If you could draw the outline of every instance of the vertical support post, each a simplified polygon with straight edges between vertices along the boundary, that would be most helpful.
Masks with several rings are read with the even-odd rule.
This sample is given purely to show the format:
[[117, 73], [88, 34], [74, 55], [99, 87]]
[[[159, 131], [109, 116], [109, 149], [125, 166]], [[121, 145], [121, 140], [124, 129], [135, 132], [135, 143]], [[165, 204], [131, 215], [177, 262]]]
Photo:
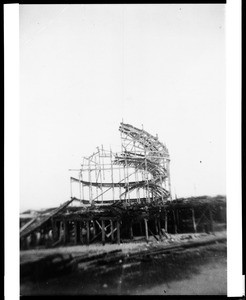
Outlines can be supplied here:
[[170, 200], [172, 200], [171, 189], [170, 173], [170, 159], [167, 159], [167, 167], [168, 179], [168, 183], [170, 198]]
[[[121, 179], [121, 172], [122, 168], [121, 170], [121, 165], [119, 165], [119, 182], [120, 184], [122, 180]], [[121, 185], [119, 187], [119, 200], [121, 200], [121, 196], [122, 192]]]
[[72, 179], [70, 177], [70, 188], [71, 198], [73, 198], [72, 184]]
[[117, 222], [117, 243], [120, 244], [120, 224], [118, 219]]
[[156, 215], [154, 221], [155, 225], [155, 230], [157, 235], [159, 233], [157, 221]]
[[68, 230], [67, 226], [68, 228], [67, 224], [68, 225], [66, 220], [64, 218], [63, 220], [64, 229], [63, 232], [63, 244], [65, 244], [67, 240], [67, 228]]
[[102, 222], [102, 244], [105, 245], [105, 223], [103, 219]]
[[98, 153], [99, 167], [100, 182], [101, 194], [101, 199], [103, 203], [103, 194], [102, 179], [102, 167], [104, 167], [103, 162], [103, 160], [101, 165], [101, 153], [99, 147], [97, 147], [98, 151], [99, 155]]
[[133, 234], [132, 221], [130, 221], [130, 237], [131, 241], [133, 238]]
[[112, 189], [113, 198], [113, 202], [115, 202], [115, 193], [114, 186], [113, 171], [113, 160], [112, 155], [112, 151], [110, 148], [110, 161], [111, 175]]
[[87, 219], [86, 224], [86, 234], [87, 240], [86, 238], [87, 242], [87, 245], [89, 245], [90, 239], [90, 229], [89, 222]]
[[[84, 157], [83, 159], [83, 163], [81, 167], [81, 175], [80, 173], [81, 177], [82, 182], [83, 180], [83, 171], [84, 161]], [[84, 200], [85, 199], [84, 196], [84, 187], [83, 183], [81, 183], [82, 195], [82, 199]]]
[[161, 230], [160, 217], [158, 217], [157, 222], [158, 227], [159, 235], [160, 240], [162, 240], [162, 234]]
[[95, 221], [93, 219], [92, 223], [93, 221], [93, 239], [96, 235], [96, 230]]
[[74, 222], [74, 244], [77, 245], [78, 239], [77, 232], [78, 234], [78, 222], [76, 219]]
[[[138, 168], [136, 168], [135, 175], [135, 182], [138, 183], [139, 183], [138, 172]], [[137, 202], [140, 203], [140, 197], [139, 188], [137, 188], [136, 193], [137, 198]], [[134, 149], [134, 154], [136, 158], [136, 142], [134, 141], [133, 145]]]
[[102, 160], [103, 174], [103, 178], [105, 181], [105, 174], [104, 161], [105, 152], [104, 151], [103, 145], [101, 145], [102, 155]]
[[168, 214], [166, 209], [165, 212], [165, 231], [168, 232]]
[[82, 196], [81, 185], [82, 185], [81, 180], [81, 170], [79, 173], [79, 190], [80, 198], [80, 202], [82, 200]]
[[[127, 166], [126, 155], [125, 150], [123, 144], [123, 135], [121, 130], [121, 151], [125, 158], [124, 161], [125, 163], [123, 164], [124, 176], [123, 174], [124, 178], [124, 182], [127, 186], [127, 191], [128, 191], [127, 193], [129, 198], [129, 179], [126, 175], [126, 164]], [[125, 195], [125, 200], [126, 198], [126, 193]]]
[[148, 223], [147, 219], [144, 218], [145, 228], [145, 236], [147, 244], [148, 242], [148, 238], [149, 240], [148, 235]]
[[174, 229], [175, 235], [177, 232], [177, 226], [175, 212], [176, 211], [172, 210], [173, 215]]
[[84, 222], [79, 222], [79, 226], [80, 238], [81, 243], [84, 244], [84, 236], [83, 231], [84, 233], [84, 227], [83, 229]]
[[111, 240], [113, 244], [114, 241], [114, 233], [113, 220], [110, 219], [111, 235]]
[[[94, 159], [95, 165], [95, 174], [96, 182], [98, 182], [99, 172], [98, 170], [97, 169], [98, 164], [97, 160], [97, 156], [96, 155]], [[96, 187], [96, 198], [98, 201], [98, 193], [99, 195], [98, 190], [98, 184]], [[96, 172], [98, 171], [98, 173]]]
[[59, 229], [59, 239], [62, 240], [63, 238], [63, 233], [62, 228], [63, 222], [61, 219]]
[[193, 208], [191, 208], [192, 216], [193, 229], [195, 233], [197, 232], [197, 228], [195, 220], [195, 213]]
[[53, 218], [51, 218], [52, 230], [52, 242], [54, 243], [57, 238], [57, 228], [56, 223]]
[[89, 187], [89, 198], [90, 204], [93, 198], [92, 191], [91, 173], [91, 165], [90, 158], [87, 160], [89, 161], [88, 164], [88, 175], [90, 184]]

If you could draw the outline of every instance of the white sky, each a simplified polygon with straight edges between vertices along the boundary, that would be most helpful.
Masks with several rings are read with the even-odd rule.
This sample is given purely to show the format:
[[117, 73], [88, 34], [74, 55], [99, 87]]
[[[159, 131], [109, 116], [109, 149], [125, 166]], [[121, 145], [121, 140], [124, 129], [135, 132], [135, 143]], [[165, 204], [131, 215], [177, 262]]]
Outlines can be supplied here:
[[118, 150], [120, 139], [118, 128], [123, 117], [125, 122], [144, 129], [152, 134], [158, 133], [159, 139], [167, 145], [171, 158], [171, 172], [172, 192], [178, 196], [226, 194], [226, 166], [225, 113], [225, 68], [224, 5], [164, 5], [20, 5], [20, 123], [21, 127], [20, 182], [21, 189], [20, 210], [57, 206], [70, 198], [69, 176], [76, 175], [67, 169], [79, 167], [83, 156], [89, 156], [100, 144]]

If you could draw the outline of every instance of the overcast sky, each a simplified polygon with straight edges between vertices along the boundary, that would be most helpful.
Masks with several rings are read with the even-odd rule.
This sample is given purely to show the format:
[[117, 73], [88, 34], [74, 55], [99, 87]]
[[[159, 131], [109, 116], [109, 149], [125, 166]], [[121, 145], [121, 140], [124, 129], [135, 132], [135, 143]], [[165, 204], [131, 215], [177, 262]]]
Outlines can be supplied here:
[[158, 134], [160, 140], [166, 144], [170, 152], [172, 194], [178, 197], [225, 194], [226, 163], [225, 138], [225, 50], [224, 5], [162, 5], [20, 5], [20, 125], [21, 131], [20, 141], [21, 151], [20, 155], [21, 211], [31, 208], [36, 209], [57, 206], [70, 198], [70, 176], [77, 175], [67, 170], [71, 168], [79, 168], [83, 156], [90, 156], [99, 145], [117, 150], [120, 143], [119, 125], [122, 120], [139, 128], [143, 125], [145, 130], [154, 135]]

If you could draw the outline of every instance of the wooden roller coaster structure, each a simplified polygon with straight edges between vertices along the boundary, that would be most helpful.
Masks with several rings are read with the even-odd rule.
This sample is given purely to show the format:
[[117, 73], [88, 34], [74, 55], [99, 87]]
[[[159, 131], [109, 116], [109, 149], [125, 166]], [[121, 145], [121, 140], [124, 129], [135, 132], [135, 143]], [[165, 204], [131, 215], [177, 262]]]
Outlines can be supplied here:
[[[135, 202], [140, 203], [149, 203], [151, 202], [162, 203], [171, 199], [170, 164], [170, 157], [167, 147], [159, 141], [157, 135], [156, 137], [143, 130], [122, 122], [119, 128], [121, 136], [121, 152], [119, 153], [109, 150], [105, 150], [103, 146], [97, 147], [97, 151], [88, 157], [84, 157], [77, 177], [70, 177], [71, 191], [71, 197], [77, 199], [86, 205], [107, 205], [119, 201], [131, 204]], [[76, 188], [73, 187], [76, 183]]]
[[36, 217], [20, 227], [20, 243], [21, 249], [30, 249], [30, 247], [53, 247], [63, 245], [91, 244], [101, 241], [103, 245], [107, 243], [119, 243], [144, 237], [147, 243], [151, 235], [157, 242], [168, 237], [167, 233], [200, 232], [214, 232], [214, 219], [224, 226], [225, 222], [225, 197], [220, 196], [212, 198], [205, 196], [189, 198], [172, 199], [171, 194], [170, 169], [170, 157], [167, 147], [159, 141], [158, 137], [150, 134], [144, 130], [122, 122], [119, 127], [121, 142], [120, 151], [105, 150], [102, 146], [97, 148], [97, 151], [88, 157], [84, 157], [80, 168], [75, 170], [79, 176], [70, 177], [71, 189], [71, 199], [61, 205], [46, 212], [39, 212]]

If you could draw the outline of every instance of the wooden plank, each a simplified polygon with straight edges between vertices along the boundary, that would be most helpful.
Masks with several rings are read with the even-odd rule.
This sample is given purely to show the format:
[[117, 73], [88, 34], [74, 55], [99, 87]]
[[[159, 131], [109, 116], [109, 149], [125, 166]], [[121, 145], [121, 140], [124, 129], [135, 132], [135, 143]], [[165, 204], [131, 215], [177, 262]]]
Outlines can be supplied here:
[[44, 216], [41, 220], [39, 220], [36, 222], [34, 222], [31, 224], [20, 233], [20, 236], [21, 238], [27, 236], [32, 232], [38, 229], [48, 221], [52, 217], [53, 217], [68, 206], [74, 199], [70, 199], [72, 200], [67, 201], [59, 207], [54, 209], [48, 216]]

